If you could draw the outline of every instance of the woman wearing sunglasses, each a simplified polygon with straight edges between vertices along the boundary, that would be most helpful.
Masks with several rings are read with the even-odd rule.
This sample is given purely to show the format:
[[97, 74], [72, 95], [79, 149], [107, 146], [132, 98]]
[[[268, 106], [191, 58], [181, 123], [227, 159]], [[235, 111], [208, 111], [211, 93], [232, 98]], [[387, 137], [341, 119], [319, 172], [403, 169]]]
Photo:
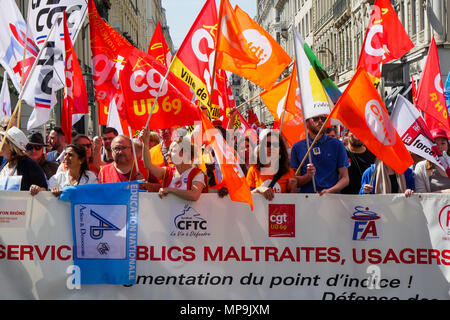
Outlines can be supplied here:
[[43, 170], [48, 180], [54, 175], [55, 175], [58, 169], [58, 163], [47, 160], [44, 154], [44, 147], [46, 147], [42, 134], [38, 132], [35, 132], [28, 136], [29, 142], [26, 147], [26, 153], [28, 157], [36, 162]]

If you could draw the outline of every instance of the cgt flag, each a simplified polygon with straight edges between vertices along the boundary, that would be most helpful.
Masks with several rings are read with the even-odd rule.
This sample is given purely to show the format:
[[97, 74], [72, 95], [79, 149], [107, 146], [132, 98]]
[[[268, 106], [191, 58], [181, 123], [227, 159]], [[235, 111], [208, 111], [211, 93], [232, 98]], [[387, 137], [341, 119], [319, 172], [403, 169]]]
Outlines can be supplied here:
[[[148, 127], [153, 130], [158, 129], [170, 128], [176, 126], [189, 126], [200, 120], [200, 109], [197, 107], [179, 91], [180, 86], [186, 86], [170, 72], [165, 82], [164, 75], [167, 71], [159, 62], [144, 52], [136, 48], [118, 54], [127, 57], [123, 62], [123, 70], [119, 73], [120, 85], [123, 92], [126, 118], [131, 128], [137, 130], [142, 129], [146, 124], [156, 97], [160, 88], [161, 90]], [[126, 119], [122, 115], [121, 111], [119, 110], [120, 119]]]
[[446, 104], [442, 82], [440, 64], [435, 40], [433, 35], [425, 65], [417, 90], [415, 103], [417, 107], [425, 113], [425, 120], [430, 130], [440, 128], [445, 130], [450, 135], [450, 121]]
[[236, 64], [234, 59], [224, 54], [221, 68], [242, 76], [265, 89], [270, 89], [275, 83], [280, 75], [288, 66], [292, 60], [279, 44], [273, 39], [271, 35], [260, 26], [245, 12], [236, 5], [234, 12], [242, 28], [242, 34], [245, 39], [245, 43], [249, 50], [255, 54], [259, 61], [255, 69], [251, 69], [241, 68], [239, 64]]
[[381, 71], [382, 65], [390, 61], [401, 58], [405, 54], [414, 47], [414, 45], [406, 32], [399, 19], [389, 0], [376, 0], [373, 6], [363, 45], [361, 51], [357, 67], [364, 69], [371, 76], [373, 84], [378, 85], [381, 77]]
[[74, 264], [80, 268], [81, 274], [81, 284], [101, 284], [132, 285], [136, 283], [136, 261], [138, 233], [139, 182], [125, 182], [122, 183], [94, 184], [68, 187], [64, 188], [59, 199], [71, 203], [74, 250]]
[[344, 126], [356, 136], [374, 155], [399, 174], [403, 174], [413, 163], [411, 156], [403, 143], [391, 121], [389, 115], [383, 102], [377, 91], [373, 85], [369, 76], [364, 69], [358, 69], [332, 111], [330, 117], [340, 120]]
[[164, 37], [161, 26], [160, 22], [158, 22], [150, 43], [148, 50], [148, 54], [152, 56], [162, 64], [167, 67], [169, 67], [171, 63], [172, 59], [172, 55], [170, 49], [167, 44]]

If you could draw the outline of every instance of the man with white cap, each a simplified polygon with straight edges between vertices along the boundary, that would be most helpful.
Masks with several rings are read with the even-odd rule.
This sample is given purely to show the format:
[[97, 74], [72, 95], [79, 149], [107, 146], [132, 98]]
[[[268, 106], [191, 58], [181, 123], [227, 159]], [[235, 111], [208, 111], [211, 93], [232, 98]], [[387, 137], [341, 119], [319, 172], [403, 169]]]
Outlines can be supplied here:
[[4, 156], [6, 159], [6, 163], [0, 171], [0, 178], [5, 178], [15, 176], [22, 176], [20, 191], [28, 191], [33, 184], [37, 185], [44, 188], [47, 188], [47, 183], [45, 175], [43, 171], [38, 164], [26, 156], [26, 147], [29, 141], [23, 132], [16, 127], [12, 127], [6, 132], [0, 132], [0, 136], [1, 140], [6, 139], [0, 152], [0, 156]]

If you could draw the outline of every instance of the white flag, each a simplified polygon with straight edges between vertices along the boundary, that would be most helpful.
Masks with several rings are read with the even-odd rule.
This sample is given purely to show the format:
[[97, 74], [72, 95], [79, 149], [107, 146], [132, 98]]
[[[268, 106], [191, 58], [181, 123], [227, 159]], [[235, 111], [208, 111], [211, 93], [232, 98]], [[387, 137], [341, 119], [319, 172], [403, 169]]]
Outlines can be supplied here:
[[11, 106], [9, 89], [8, 82], [7, 73], [5, 70], [3, 81], [2, 88], [0, 92], [0, 116], [9, 115], [11, 115]]
[[410, 103], [407, 99], [400, 95], [398, 95], [391, 116], [391, 121], [409, 152], [416, 154], [429, 161], [435, 164], [445, 171], [445, 169], [441, 162], [445, 161], [440, 154], [440, 152], [433, 140], [431, 133], [425, 121], [416, 107]]
[[116, 103], [115, 99], [114, 97], [111, 101], [109, 108], [108, 115], [107, 123], [107, 127], [111, 127], [114, 128], [118, 131], [119, 135], [123, 135], [123, 131]]
[[0, 63], [8, 73], [11, 80], [17, 91], [21, 92], [22, 85], [28, 76], [35, 61], [38, 54], [38, 50], [30, 37], [27, 36], [27, 25], [14, 0], [0, 0]]
[[50, 30], [49, 38], [44, 47], [40, 53], [36, 67], [29, 76], [29, 83], [24, 87], [23, 100], [30, 106], [34, 107], [33, 112], [28, 122], [27, 131], [36, 128], [46, 123], [49, 119], [51, 109], [57, 103], [56, 95], [56, 91], [62, 89], [65, 83], [64, 62], [64, 57], [65, 49], [64, 42], [59, 34], [63, 33], [63, 23], [61, 22]]
[[307, 119], [324, 114], [330, 114], [330, 108], [325, 91], [310, 62], [304, 50], [305, 41], [295, 28], [293, 27], [294, 42], [297, 68], [299, 85], [301, 96], [301, 100], [302, 110], [306, 120]]
[[[62, 12], [66, 11], [67, 14], [68, 26], [72, 41], [74, 43], [80, 31], [88, 11], [87, 6], [87, 0], [68, 0], [46, 1], [29, 0], [28, 17], [28, 23], [35, 42], [41, 50], [47, 38], [54, 23], [62, 21]], [[60, 33], [63, 37], [63, 32]]]

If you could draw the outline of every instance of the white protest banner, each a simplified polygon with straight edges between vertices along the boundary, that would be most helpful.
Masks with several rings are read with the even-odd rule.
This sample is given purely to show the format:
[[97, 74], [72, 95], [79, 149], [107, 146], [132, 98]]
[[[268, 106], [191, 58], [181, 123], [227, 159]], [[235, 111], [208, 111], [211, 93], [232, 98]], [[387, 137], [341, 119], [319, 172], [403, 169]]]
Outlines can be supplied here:
[[[0, 299], [115, 299], [234, 300], [238, 299], [275, 300], [323, 299], [330, 300], [449, 299], [450, 263], [450, 211], [449, 196], [444, 194], [417, 194], [408, 199], [401, 195], [368, 195], [364, 196], [279, 194], [270, 203], [260, 196], [255, 196], [255, 209], [252, 213], [246, 204], [218, 198], [216, 194], [205, 194], [196, 202], [188, 202], [172, 196], [160, 200], [156, 193], [140, 193], [138, 243], [136, 252], [137, 268], [136, 284], [130, 287], [106, 285], [76, 285], [80, 272], [73, 264], [72, 233], [70, 206], [47, 192], [42, 192], [33, 198], [31, 220], [27, 229], [16, 230], [2, 229], [0, 235]], [[2, 192], [0, 196], [0, 207], [12, 194], [25, 199], [32, 198], [27, 192]]]

